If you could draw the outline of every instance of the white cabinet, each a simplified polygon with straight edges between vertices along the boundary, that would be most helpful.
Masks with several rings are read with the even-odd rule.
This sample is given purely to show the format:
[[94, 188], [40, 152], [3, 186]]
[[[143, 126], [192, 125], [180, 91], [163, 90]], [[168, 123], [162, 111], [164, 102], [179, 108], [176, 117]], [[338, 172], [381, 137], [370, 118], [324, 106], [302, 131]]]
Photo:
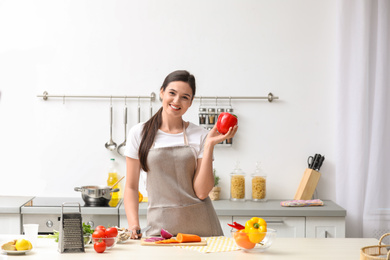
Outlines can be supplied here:
[[[262, 217], [267, 223], [267, 227], [273, 229], [277, 230], [277, 237], [296, 238], [305, 238], [305, 217]], [[250, 219], [250, 218], [254, 216], [239, 217], [233, 216], [233, 220], [245, 226], [246, 221]]]
[[231, 237], [231, 228], [232, 227], [228, 226], [228, 222], [230, 225], [233, 221], [233, 217], [231, 216], [220, 216], [218, 217], [224, 234], [224, 236], [229, 237]]
[[1, 234], [21, 234], [22, 230], [21, 229], [21, 219], [20, 214], [0, 214], [0, 226]]
[[[119, 222], [119, 226], [124, 228], [128, 228], [128, 222], [125, 214], [121, 214], [120, 217]], [[147, 224], [146, 215], [139, 215], [140, 228], [143, 228], [147, 226]]]
[[345, 217], [306, 217], [306, 237], [311, 238], [345, 238]]

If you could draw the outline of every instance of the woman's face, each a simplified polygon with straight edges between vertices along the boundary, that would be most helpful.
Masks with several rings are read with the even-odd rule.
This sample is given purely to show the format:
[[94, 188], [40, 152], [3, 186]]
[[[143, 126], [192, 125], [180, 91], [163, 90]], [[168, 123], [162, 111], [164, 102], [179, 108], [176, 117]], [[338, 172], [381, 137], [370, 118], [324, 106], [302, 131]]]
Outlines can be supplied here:
[[176, 117], [181, 117], [188, 109], [192, 103], [192, 90], [189, 84], [185, 82], [179, 81], [174, 81], [169, 83], [165, 89], [165, 91], [161, 90], [160, 92], [160, 96], [162, 100], [163, 109], [166, 114]]

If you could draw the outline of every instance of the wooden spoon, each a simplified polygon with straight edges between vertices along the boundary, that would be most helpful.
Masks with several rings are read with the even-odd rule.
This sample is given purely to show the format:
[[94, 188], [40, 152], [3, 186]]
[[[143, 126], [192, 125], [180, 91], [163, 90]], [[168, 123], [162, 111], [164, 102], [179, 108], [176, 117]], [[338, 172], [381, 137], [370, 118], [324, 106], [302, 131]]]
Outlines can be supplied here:
[[114, 189], [112, 188], [117, 185], [119, 182], [123, 180], [125, 176], [122, 176], [119, 180], [110, 187], [110, 189]]

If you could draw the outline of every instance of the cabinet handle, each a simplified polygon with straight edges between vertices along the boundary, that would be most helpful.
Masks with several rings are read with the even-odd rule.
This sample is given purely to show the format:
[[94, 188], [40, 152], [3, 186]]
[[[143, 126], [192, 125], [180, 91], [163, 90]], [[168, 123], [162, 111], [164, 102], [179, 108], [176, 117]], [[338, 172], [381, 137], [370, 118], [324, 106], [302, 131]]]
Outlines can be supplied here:
[[325, 230], [325, 238], [328, 238], [328, 231]]
[[282, 220], [269, 220], [271, 221], [266, 221], [268, 225], [269, 224], [284, 224], [284, 221]]

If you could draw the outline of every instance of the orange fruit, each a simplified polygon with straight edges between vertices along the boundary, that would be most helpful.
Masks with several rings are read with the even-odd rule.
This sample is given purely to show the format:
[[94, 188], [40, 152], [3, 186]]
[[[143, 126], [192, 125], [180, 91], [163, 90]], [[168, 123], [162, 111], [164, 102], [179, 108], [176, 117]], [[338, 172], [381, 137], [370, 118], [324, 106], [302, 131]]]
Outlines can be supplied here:
[[248, 235], [244, 232], [242, 231], [238, 231], [234, 233], [233, 236], [237, 245], [240, 247], [247, 249], [251, 249], [255, 247], [256, 244], [251, 242], [249, 239]]

